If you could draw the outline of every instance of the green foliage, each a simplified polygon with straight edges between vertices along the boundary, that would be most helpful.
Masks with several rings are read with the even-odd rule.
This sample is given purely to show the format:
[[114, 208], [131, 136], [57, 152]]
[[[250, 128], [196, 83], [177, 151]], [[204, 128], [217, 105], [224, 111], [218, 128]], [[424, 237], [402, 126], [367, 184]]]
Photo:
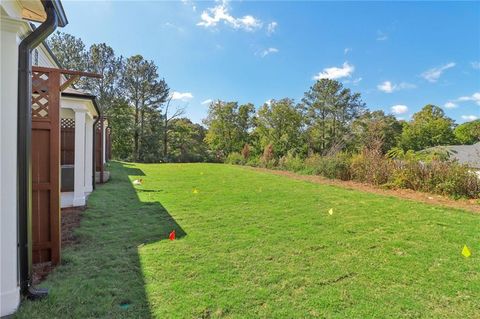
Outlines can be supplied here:
[[412, 149], [416, 151], [439, 145], [447, 145], [455, 143], [455, 138], [452, 127], [454, 123], [452, 119], [448, 118], [444, 113], [442, 109], [433, 105], [426, 105], [422, 110], [414, 114], [412, 121], [406, 124], [404, 128], [400, 139], [399, 146], [406, 150]]
[[240, 105], [236, 102], [226, 102], [218, 100], [211, 103], [209, 107], [209, 111], [204, 123], [209, 128], [205, 138], [206, 142], [213, 151], [218, 152], [222, 157], [233, 152], [239, 152], [248, 141], [249, 131], [252, 125], [252, 115], [255, 107], [251, 104]]
[[84, 78], [81, 83], [82, 88], [89, 91], [96, 96], [102, 112], [108, 116], [112, 111], [113, 103], [117, 97], [122, 96], [121, 93], [122, 88], [120, 82], [124, 66], [122, 57], [117, 57], [113, 49], [104, 43], [99, 44], [93, 44], [89, 49], [87, 53], [88, 59], [88, 71], [102, 75], [102, 78], [98, 79], [94, 78]]
[[225, 163], [230, 164], [239, 165], [243, 165], [245, 164], [245, 160], [241, 153], [235, 152], [233, 152], [229, 154], [225, 160]]
[[359, 153], [353, 156], [351, 166], [352, 179], [358, 181], [375, 185], [382, 185], [387, 183], [393, 171], [393, 165], [392, 161], [385, 158], [380, 149], [370, 149], [366, 148]]
[[338, 81], [329, 79], [320, 79], [304, 94], [303, 103], [303, 108], [307, 125], [307, 137], [309, 150], [314, 152], [323, 153], [334, 145], [341, 143], [345, 143], [351, 138], [349, 130], [349, 124], [365, 112], [365, 105], [362, 101], [359, 93], [352, 93], [349, 88], [344, 88], [342, 83]]
[[365, 148], [369, 148], [379, 141], [383, 142], [380, 150], [384, 153], [396, 146], [402, 133], [403, 125], [392, 115], [385, 115], [383, 111], [374, 111], [372, 112], [367, 112], [353, 121], [351, 129], [354, 136], [354, 138], [350, 143], [356, 151], [360, 151]]
[[404, 151], [402, 148], [398, 147], [394, 147], [387, 152], [386, 157], [390, 159], [391, 159], [412, 160], [417, 159], [417, 154], [412, 150]]
[[390, 185], [401, 188], [408, 188], [413, 190], [440, 194], [457, 198], [461, 197], [470, 198], [476, 198], [480, 197], [480, 179], [476, 174], [466, 167], [453, 162], [434, 160], [426, 162], [415, 160], [404, 160], [406, 161], [397, 162], [392, 172], [390, 180]]
[[455, 136], [457, 140], [460, 144], [474, 144], [480, 141], [480, 119], [478, 120], [470, 121], [457, 126], [454, 131]]
[[134, 132], [133, 127], [133, 118], [134, 114], [132, 109], [125, 100], [117, 100], [113, 103], [115, 106], [115, 111], [110, 113], [111, 114], [108, 119], [110, 127], [112, 128], [112, 132], [111, 136], [112, 140], [112, 154], [115, 159], [131, 160], [133, 151], [133, 136]]
[[[169, 89], [164, 79], [160, 79], [157, 71], [157, 67], [153, 61], [147, 61], [140, 55], [135, 55], [126, 60], [125, 67], [121, 81], [124, 95], [127, 100], [134, 110], [134, 136], [133, 157], [135, 161], [141, 161], [146, 160], [154, 162], [159, 162], [162, 158], [160, 142], [161, 136], [153, 126], [161, 126], [162, 121], [159, 109], [166, 100], [169, 94]], [[149, 141], [148, 138], [153, 138], [157, 140]]]
[[259, 156], [250, 156], [247, 162], [246, 161], [246, 165], [254, 167], [261, 167], [262, 165], [261, 157]]
[[175, 162], [195, 162], [214, 161], [205, 142], [204, 141], [206, 133], [206, 129], [201, 125], [192, 123], [188, 118], [180, 118], [178, 119], [173, 119], [170, 124], [171, 126], [171, 130], [168, 137], [169, 151], [168, 160]]
[[303, 142], [302, 137], [302, 130], [303, 118], [301, 112], [295, 104], [293, 100], [286, 98], [281, 100], [271, 100], [269, 104], [265, 103], [258, 111], [255, 120], [256, 131], [260, 140], [260, 145], [264, 148], [271, 143], [275, 153], [275, 157], [281, 157], [285, 155], [289, 152], [297, 153], [301, 150]]
[[292, 153], [288, 153], [288, 154], [280, 158], [279, 162], [278, 163], [278, 168], [290, 171], [297, 172], [303, 171], [305, 168], [304, 162], [302, 158], [298, 155], [293, 155]]
[[46, 42], [63, 68], [72, 70], [85, 71], [87, 67], [88, 63], [88, 57], [85, 45], [81, 39], [67, 33], [58, 31], [48, 38], [47, 38]]
[[[144, 109], [141, 116], [141, 124], [140, 128], [138, 156], [137, 160], [141, 162], [154, 163], [161, 161], [162, 157], [161, 146], [162, 137], [164, 133], [162, 129], [162, 121], [161, 114], [156, 110], [152, 108]], [[134, 157], [135, 155], [135, 149], [134, 151]]]
[[310, 156], [306, 158], [304, 164], [306, 173], [317, 175], [321, 175], [328, 178], [345, 180], [349, 180], [351, 175], [350, 170], [350, 158], [348, 154], [344, 153], [336, 153], [338, 154], [327, 156], [323, 156], [316, 154]]

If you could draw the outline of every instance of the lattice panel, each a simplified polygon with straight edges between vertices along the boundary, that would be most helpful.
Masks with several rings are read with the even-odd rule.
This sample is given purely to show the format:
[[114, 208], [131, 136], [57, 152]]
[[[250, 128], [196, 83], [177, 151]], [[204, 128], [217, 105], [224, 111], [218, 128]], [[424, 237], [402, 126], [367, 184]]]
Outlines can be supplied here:
[[49, 78], [47, 73], [41, 72], [33, 72], [32, 75], [32, 118], [48, 118], [49, 112], [49, 92], [48, 88], [49, 84]]
[[75, 128], [75, 121], [74, 119], [66, 118], [62, 118], [61, 121], [61, 128]]

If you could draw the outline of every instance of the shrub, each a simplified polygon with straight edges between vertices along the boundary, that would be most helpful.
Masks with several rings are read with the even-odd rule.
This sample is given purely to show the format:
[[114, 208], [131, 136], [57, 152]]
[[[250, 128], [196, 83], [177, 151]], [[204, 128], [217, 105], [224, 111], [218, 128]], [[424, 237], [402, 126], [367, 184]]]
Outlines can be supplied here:
[[245, 161], [247, 161], [250, 155], [250, 147], [248, 143], [246, 143], [243, 148], [242, 151], [242, 155]]
[[294, 154], [288, 153], [288, 154], [279, 159], [278, 166], [281, 170], [282, 169], [295, 172], [302, 171], [304, 168], [304, 163], [301, 157], [297, 155], [297, 156], [292, 155]]
[[412, 161], [400, 161], [396, 163], [392, 178], [391, 184], [397, 187], [413, 189], [413, 190], [440, 194], [457, 198], [461, 197], [476, 198], [480, 196], [480, 180], [478, 176], [467, 167], [454, 162], [435, 160], [428, 162]]
[[358, 181], [368, 183], [375, 185], [382, 185], [387, 183], [391, 177], [393, 170], [392, 161], [386, 158], [379, 149], [369, 149], [365, 148], [363, 151], [353, 157], [350, 165], [352, 179]]
[[348, 154], [342, 153], [338, 153], [330, 156], [321, 156], [317, 154], [312, 155], [306, 158], [304, 164], [305, 168], [305, 172], [310, 174], [321, 175], [328, 178], [345, 180], [349, 180], [351, 176], [350, 171], [350, 158]]
[[225, 163], [229, 164], [240, 165], [244, 165], [245, 163], [244, 157], [239, 153], [237, 152], [233, 152], [229, 154], [225, 160]]
[[262, 158], [262, 166], [268, 168], [274, 168], [276, 165], [274, 157], [274, 153], [273, 146], [270, 142], [264, 149], [263, 155]]
[[254, 167], [258, 167], [262, 166], [262, 162], [260, 157], [252, 156], [251, 156], [246, 163], [246, 165]]

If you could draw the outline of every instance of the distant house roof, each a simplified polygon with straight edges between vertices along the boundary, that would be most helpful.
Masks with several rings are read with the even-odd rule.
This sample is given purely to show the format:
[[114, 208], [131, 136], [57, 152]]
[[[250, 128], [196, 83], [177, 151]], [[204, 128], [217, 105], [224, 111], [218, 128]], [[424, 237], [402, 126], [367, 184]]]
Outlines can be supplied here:
[[480, 169], [480, 141], [475, 144], [471, 145], [458, 145], [446, 146], [436, 147], [446, 150], [449, 154], [451, 159], [455, 159], [461, 164], [467, 165], [467, 166]]

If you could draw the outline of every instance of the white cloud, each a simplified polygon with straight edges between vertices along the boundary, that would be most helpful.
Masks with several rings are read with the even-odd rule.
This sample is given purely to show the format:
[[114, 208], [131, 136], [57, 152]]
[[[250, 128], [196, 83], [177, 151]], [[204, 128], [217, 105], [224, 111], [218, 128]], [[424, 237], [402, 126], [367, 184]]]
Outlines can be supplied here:
[[212, 8], [209, 8], [201, 13], [201, 21], [197, 23], [198, 26], [202, 26], [206, 28], [210, 27], [214, 27], [218, 24], [222, 22], [227, 25], [235, 29], [242, 29], [246, 31], [254, 31], [262, 27], [262, 22], [258, 19], [250, 15], [246, 15], [242, 17], [235, 17], [230, 14], [228, 6], [228, 2], [225, 0], [222, 3]]
[[473, 121], [478, 119], [480, 117], [473, 115], [462, 115], [461, 118], [467, 121]]
[[267, 106], [271, 106], [272, 100], [273, 99], [268, 99], [270, 100], [267, 100], [263, 103], [266, 104]]
[[187, 5], [191, 7], [194, 12], [196, 12], [196, 6], [192, 0], [181, 0], [181, 2], [185, 5]]
[[438, 80], [444, 71], [448, 69], [453, 68], [456, 64], [457, 63], [451, 62], [444, 65], [432, 68], [422, 73], [421, 76], [428, 81], [433, 83], [438, 81]]
[[395, 105], [391, 107], [392, 114], [393, 113], [398, 115], [401, 114], [406, 114], [404, 113], [408, 112], [408, 107], [405, 105]]
[[468, 101], [472, 101], [476, 103], [478, 105], [480, 105], [480, 92], [476, 92], [470, 96], [464, 96], [457, 99], [457, 101], [462, 102]]
[[261, 57], [264, 57], [270, 54], [278, 53], [280, 51], [276, 48], [270, 47], [272, 48], [268, 48], [262, 51], [260, 54]]
[[344, 51], [344, 55], [346, 55], [353, 50], [350, 48], [345, 48]]
[[395, 84], [390, 81], [385, 81], [378, 85], [377, 86], [378, 90], [379, 90], [386, 93], [391, 93], [395, 91], [406, 89], [412, 89], [416, 87], [416, 85], [410, 83], [404, 82], [398, 83], [400, 84]]
[[361, 77], [358, 78], [353, 80], [352, 82], [354, 85], [358, 85], [360, 81], [362, 81], [363, 78]]
[[394, 90], [394, 86], [390, 81], [386, 81], [382, 83], [378, 85], [377, 84], [377, 88], [381, 91], [387, 93], [392, 93]]
[[378, 32], [377, 30], [377, 41], [384, 41], [388, 39], [388, 35], [385, 33], [379, 30]]
[[174, 91], [171, 95], [172, 100], [180, 100], [184, 102], [188, 101], [192, 99], [193, 99], [193, 97], [192, 93], [188, 92], [181, 93], [181, 92]]
[[364, 79], [361, 77], [360, 77], [355, 79], [349, 80], [351, 79], [342, 80], [343, 85], [344, 84], [348, 84], [350, 83], [356, 86]]
[[347, 62], [344, 62], [342, 67], [332, 67], [326, 68], [321, 72], [314, 76], [313, 77], [314, 80], [318, 80], [326, 78], [331, 79], [338, 79], [347, 77], [351, 77], [351, 76], [355, 69], [355, 67]]
[[480, 71], [480, 61], [473, 61], [475, 62], [471, 62], [471, 64], [472, 68], [477, 69], [479, 69]]
[[278, 25], [278, 23], [274, 21], [270, 23], [267, 26], [267, 35], [269, 35], [269, 36], [275, 32]]
[[444, 105], [445, 108], [450, 108], [448, 109], [455, 108], [458, 106], [456, 103], [449, 101], [450, 102], [446, 102]]
[[200, 103], [203, 105], [209, 104], [214, 101], [211, 99], [207, 99], [202, 102]]

